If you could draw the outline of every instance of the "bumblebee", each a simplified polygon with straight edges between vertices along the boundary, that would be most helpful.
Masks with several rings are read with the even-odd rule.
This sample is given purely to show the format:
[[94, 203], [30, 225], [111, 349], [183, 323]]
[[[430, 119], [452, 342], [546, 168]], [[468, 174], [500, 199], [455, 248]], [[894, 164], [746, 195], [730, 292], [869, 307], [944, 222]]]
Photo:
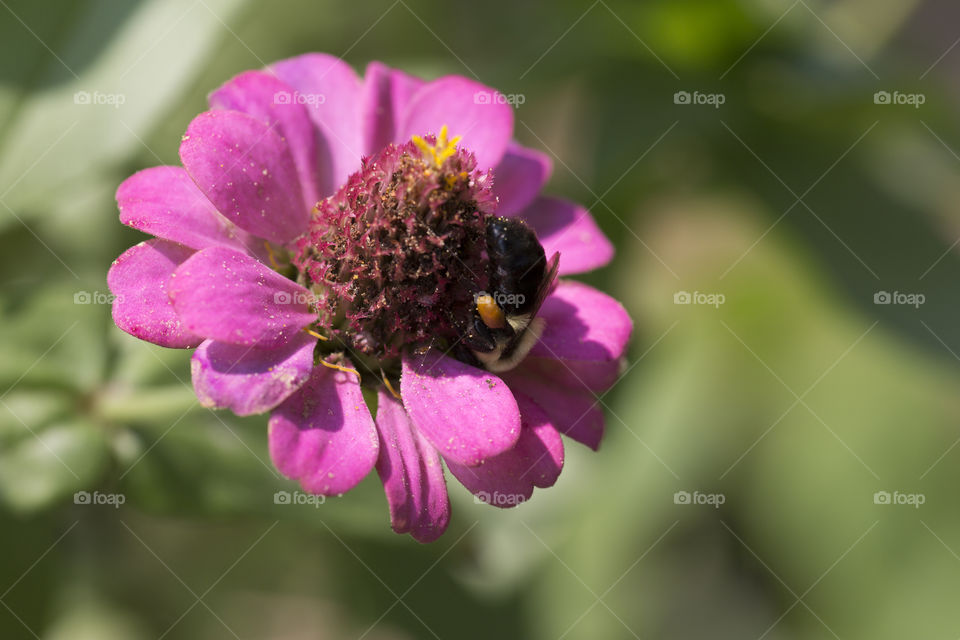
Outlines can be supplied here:
[[545, 324], [543, 319], [536, 316], [557, 275], [559, 254], [555, 253], [548, 262], [543, 248], [532, 229], [521, 220], [496, 217], [489, 220], [486, 229], [486, 246], [488, 258], [488, 278], [489, 290], [476, 294], [462, 342], [476, 363], [495, 373], [512, 369], [524, 358], [542, 334]]

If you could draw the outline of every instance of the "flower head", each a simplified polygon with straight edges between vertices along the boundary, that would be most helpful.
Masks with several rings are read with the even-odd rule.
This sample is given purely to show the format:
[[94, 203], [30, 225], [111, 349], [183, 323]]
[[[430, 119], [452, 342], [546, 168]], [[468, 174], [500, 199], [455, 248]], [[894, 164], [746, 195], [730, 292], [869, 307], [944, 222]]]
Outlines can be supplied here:
[[[586, 285], [553, 277], [599, 268], [612, 258], [612, 248], [583, 207], [539, 194], [551, 171], [548, 157], [512, 142], [513, 109], [494, 90], [456, 75], [426, 82], [373, 62], [361, 80], [342, 60], [312, 53], [239, 75], [210, 95], [211, 108], [189, 124], [180, 146], [181, 165], [150, 168], [128, 178], [116, 192], [122, 223], [156, 236], [129, 249], [114, 262], [109, 273], [115, 323], [129, 334], [165, 347], [195, 348], [191, 365], [194, 388], [202, 405], [246, 415], [269, 412], [269, 450], [277, 468], [311, 492], [327, 495], [347, 492], [375, 467], [383, 483], [394, 530], [428, 542], [443, 534], [450, 516], [443, 466], [482, 501], [510, 507], [556, 481], [564, 462], [562, 434], [596, 449], [604, 427], [595, 396], [615, 383], [632, 325], [619, 303]], [[373, 413], [363, 395], [364, 386], [377, 394]]]
[[[496, 206], [490, 174], [476, 170], [473, 155], [457, 148], [442, 129], [439, 138], [418, 136], [403, 144], [392, 144], [361, 162], [361, 166], [336, 193], [317, 204], [307, 232], [295, 242], [294, 264], [321, 296], [318, 325], [327, 327], [351, 349], [376, 358], [396, 358], [408, 346], [443, 339], [451, 342], [457, 340], [455, 316], [471, 306], [473, 289], [485, 286], [485, 227]], [[344, 318], [343, 328], [335, 328], [339, 317]]]

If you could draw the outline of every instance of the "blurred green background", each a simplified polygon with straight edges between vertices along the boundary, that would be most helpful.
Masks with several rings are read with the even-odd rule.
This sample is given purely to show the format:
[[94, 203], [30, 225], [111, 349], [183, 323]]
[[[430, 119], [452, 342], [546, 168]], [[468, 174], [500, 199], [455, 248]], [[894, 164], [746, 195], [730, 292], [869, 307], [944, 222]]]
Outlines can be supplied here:
[[[960, 239], [960, 7], [948, 0], [749, 0], [397, 2], [182, 0], [39, 2], [1, 0], [0, 22], [0, 637], [57, 639], [256, 638], [956, 638], [960, 633], [960, 447]], [[597, 455], [568, 441], [566, 468], [556, 487], [512, 511], [479, 506], [452, 481], [453, 523], [441, 541], [426, 547], [390, 532], [384, 498], [375, 474], [348, 496], [316, 506], [275, 505], [273, 492], [295, 488], [274, 472], [266, 450], [266, 417], [241, 419], [199, 408], [189, 386], [188, 355], [139, 342], [112, 326], [104, 276], [111, 260], [142, 236], [119, 225], [112, 193], [127, 174], [176, 159], [180, 136], [211, 90], [238, 72], [310, 50], [340, 55], [360, 70], [373, 59], [425, 76], [461, 73], [525, 99], [516, 109], [516, 138], [555, 157], [549, 191], [586, 204], [619, 249], [613, 265], [583, 278], [623, 299], [637, 324], [627, 372], [606, 396], [608, 434]], [[124, 495], [124, 505], [76, 505], [76, 491]], [[718, 304], [674, 304], [679, 292], [713, 295]], [[82, 104], [76, 93], [122, 96], [122, 104]]]

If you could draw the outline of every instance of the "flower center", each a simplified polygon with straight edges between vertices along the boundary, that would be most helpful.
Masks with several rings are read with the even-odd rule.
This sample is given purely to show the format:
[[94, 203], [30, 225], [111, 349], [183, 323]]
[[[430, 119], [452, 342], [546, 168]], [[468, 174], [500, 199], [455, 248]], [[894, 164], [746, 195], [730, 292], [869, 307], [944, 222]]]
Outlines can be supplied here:
[[458, 340], [459, 328], [467, 325], [475, 304], [474, 294], [487, 288], [486, 225], [495, 208], [491, 175], [478, 171], [473, 154], [457, 147], [458, 138], [448, 139], [446, 126], [438, 136], [415, 136], [406, 143], [390, 145], [364, 162], [337, 192], [316, 205], [308, 231], [296, 243], [293, 261], [304, 283], [318, 295], [318, 325], [330, 337], [357, 354], [381, 361], [398, 357], [403, 349], [429, 345], [444, 347]]

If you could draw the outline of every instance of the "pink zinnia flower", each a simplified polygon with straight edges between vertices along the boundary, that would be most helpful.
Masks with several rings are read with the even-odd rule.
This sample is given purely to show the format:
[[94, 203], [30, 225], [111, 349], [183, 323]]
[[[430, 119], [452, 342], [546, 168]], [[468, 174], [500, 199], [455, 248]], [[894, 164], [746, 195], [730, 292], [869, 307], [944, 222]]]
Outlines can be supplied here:
[[[376, 467], [385, 488], [393, 529], [425, 542], [439, 538], [449, 522], [449, 505], [442, 464], [473, 493], [496, 506], [513, 506], [556, 481], [565, 458], [561, 434], [597, 449], [604, 421], [594, 396], [614, 383], [633, 325], [618, 301], [575, 281], [553, 280], [557, 252], [559, 275], [580, 273], [609, 263], [613, 249], [583, 206], [539, 194], [552, 169], [547, 156], [512, 142], [513, 112], [501, 93], [454, 75], [427, 82], [373, 62], [361, 80], [341, 59], [310, 53], [237, 76], [210, 95], [211, 109], [190, 122], [179, 149], [183, 166], [158, 166], [130, 176], [117, 191], [121, 222], [157, 237], [130, 248], [113, 263], [108, 276], [118, 328], [163, 347], [193, 348], [192, 381], [202, 405], [245, 415], [269, 412], [269, 448], [276, 468], [311, 492], [330, 496], [348, 491]], [[364, 399], [364, 387], [377, 395], [375, 418]], [[503, 234], [510, 228], [526, 242], [510, 244]], [[545, 300], [523, 299], [537, 288]]]

